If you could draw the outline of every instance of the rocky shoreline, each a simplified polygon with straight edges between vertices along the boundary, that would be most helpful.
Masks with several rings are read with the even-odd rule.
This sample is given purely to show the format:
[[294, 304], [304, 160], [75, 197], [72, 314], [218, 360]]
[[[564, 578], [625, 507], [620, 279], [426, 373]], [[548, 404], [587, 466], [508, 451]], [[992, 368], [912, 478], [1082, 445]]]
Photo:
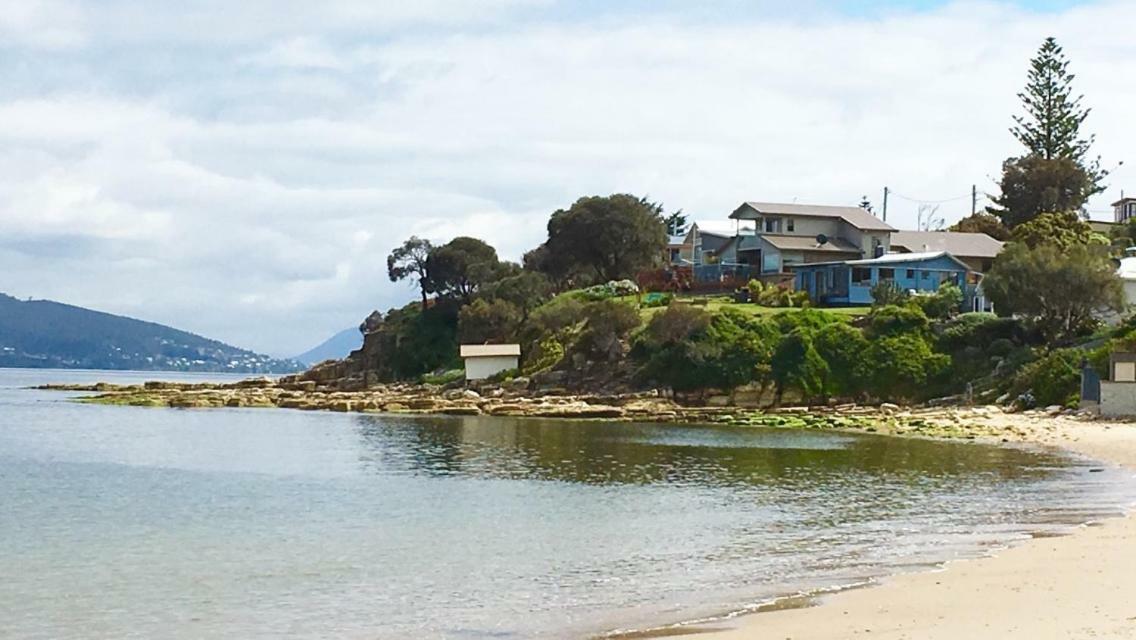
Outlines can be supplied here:
[[444, 388], [432, 385], [389, 384], [348, 391], [318, 387], [313, 381], [259, 378], [224, 384], [163, 382], [155, 381], [137, 385], [43, 385], [40, 389], [95, 393], [77, 399], [83, 402], [111, 405], [182, 408], [271, 408], [344, 412], [575, 419], [601, 419], [615, 421], [658, 422], [809, 429], [829, 429], [919, 437], [997, 441], [1046, 441], [1047, 418], [1060, 414], [1072, 419], [1090, 419], [1081, 415], [1069, 415], [1058, 408], [1008, 415], [1002, 407], [899, 407], [895, 405], [861, 406], [853, 404], [766, 409], [738, 406], [689, 406], [675, 401], [656, 390], [610, 394], [574, 394], [560, 389], [533, 392], [523, 385], [493, 385], [478, 391], [462, 387]]

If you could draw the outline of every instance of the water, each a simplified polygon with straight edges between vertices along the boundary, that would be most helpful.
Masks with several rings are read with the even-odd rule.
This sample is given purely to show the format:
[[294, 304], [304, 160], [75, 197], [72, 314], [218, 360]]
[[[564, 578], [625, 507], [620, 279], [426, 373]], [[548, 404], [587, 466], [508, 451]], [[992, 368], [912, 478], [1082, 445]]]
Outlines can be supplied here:
[[1089, 472], [1091, 462], [1037, 450], [794, 431], [464, 418], [419, 418], [251, 409], [177, 410], [83, 405], [68, 401], [68, 394], [20, 389], [35, 382], [91, 380], [132, 381], [162, 374], [0, 370], [0, 638], [574, 638], [728, 613], [786, 594], [856, 584], [879, 576], [982, 553], [1033, 533], [1050, 533], [1117, 512], [1135, 496], [1127, 471]]

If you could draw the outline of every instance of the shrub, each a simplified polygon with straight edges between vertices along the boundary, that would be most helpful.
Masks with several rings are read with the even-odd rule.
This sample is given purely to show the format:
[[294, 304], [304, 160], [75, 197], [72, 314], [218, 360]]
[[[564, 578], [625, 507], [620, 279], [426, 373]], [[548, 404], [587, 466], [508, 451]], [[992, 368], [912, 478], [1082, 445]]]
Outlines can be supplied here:
[[878, 338], [886, 336], [909, 334], [925, 335], [929, 328], [929, 320], [922, 310], [917, 307], [907, 306], [883, 306], [874, 308], [868, 317], [867, 334], [869, 338]]
[[870, 293], [872, 297], [872, 307], [893, 306], [901, 306], [906, 304], [910, 297], [909, 293], [890, 280], [881, 280], [871, 288]]
[[747, 286], [750, 296], [750, 301], [755, 303], [759, 302], [766, 287], [762, 281], [756, 279], [752, 279], [748, 282]]
[[528, 376], [551, 369], [561, 362], [565, 354], [565, 349], [562, 343], [553, 336], [549, 335], [540, 340], [526, 364], [522, 369], [522, 375]]
[[945, 319], [958, 313], [962, 305], [964, 298], [963, 290], [952, 283], [943, 283], [935, 293], [916, 295], [910, 299], [930, 318], [937, 319]]
[[670, 293], [664, 293], [652, 292], [645, 296], [641, 303], [641, 308], [649, 308], [666, 307], [670, 305], [674, 298], [674, 296]]
[[1017, 345], [1028, 343], [1029, 335], [1019, 320], [1014, 318], [1002, 318], [990, 313], [964, 313], [950, 320], [943, 328], [938, 339], [940, 348], [947, 351], [956, 351], [968, 346], [986, 349], [998, 340], [1005, 340]]
[[634, 295], [638, 294], [639, 288], [632, 280], [618, 280], [592, 286], [582, 290], [581, 295], [585, 300], [592, 301], [599, 301], [619, 297]]
[[797, 328], [782, 337], [772, 357], [772, 378], [776, 385], [776, 399], [780, 403], [785, 390], [794, 389], [807, 398], [824, 394], [824, 381], [829, 374], [828, 365], [820, 356], [814, 347], [811, 332], [803, 328]]
[[1013, 377], [1009, 390], [1012, 397], [1017, 397], [1029, 392], [1038, 406], [1060, 405], [1065, 406], [1076, 406], [1079, 401], [1080, 366], [1082, 359], [1090, 354], [1083, 349], [1070, 348], [1054, 350], [1034, 361], [1024, 365]]
[[442, 372], [430, 374], [426, 374], [421, 377], [422, 384], [429, 384], [443, 386], [465, 379], [465, 373], [464, 369], [451, 369]]
[[792, 312], [779, 312], [773, 315], [772, 319], [776, 324], [781, 333], [788, 333], [799, 327], [804, 327], [810, 329], [818, 329], [832, 323], [844, 323], [847, 319], [832, 313], [817, 309], [808, 308]]
[[845, 323], [830, 323], [817, 330], [813, 337], [813, 344], [819, 355], [829, 365], [824, 381], [823, 395], [851, 397], [864, 390], [868, 382], [865, 378], [865, 372], [870, 368], [865, 360], [869, 344], [861, 331]]
[[585, 303], [570, 295], [561, 295], [534, 310], [530, 317], [530, 324], [542, 334], [560, 334], [566, 330], [580, 324], [585, 319]]
[[488, 303], [485, 299], [478, 299], [460, 310], [458, 323], [460, 340], [465, 343], [476, 344], [488, 342], [505, 342], [513, 339], [523, 317], [518, 306], [499, 298]]
[[702, 309], [687, 305], [674, 305], [655, 315], [648, 324], [645, 331], [645, 335], [653, 344], [660, 345], [672, 344], [689, 338], [695, 334], [703, 331], [710, 325], [711, 315]]
[[581, 351], [589, 356], [600, 360], [613, 361], [622, 355], [622, 341], [631, 331], [639, 326], [641, 321], [637, 309], [627, 304], [611, 300], [589, 303], [584, 309], [585, 325], [577, 344]]
[[927, 394], [927, 385], [948, 372], [950, 360], [946, 355], [935, 353], [926, 339], [918, 334], [893, 334], [879, 337], [869, 342], [868, 349], [864, 352], [865, 376], [869, 383], [872, 395], [885, 400], [907, 400], [920, 398]]

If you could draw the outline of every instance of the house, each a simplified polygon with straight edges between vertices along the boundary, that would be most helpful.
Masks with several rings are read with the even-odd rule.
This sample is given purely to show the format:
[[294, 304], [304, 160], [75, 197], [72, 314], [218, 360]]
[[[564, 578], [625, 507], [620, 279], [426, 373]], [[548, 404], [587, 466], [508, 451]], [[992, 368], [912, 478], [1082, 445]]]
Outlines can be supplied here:
[[715, 264], [721, 261], [719, 251], [734, 238], [740, 236], [752, 235], [754, 231], [753, 224], [736, 221], [720, 220], [701, 220], [693, 222], [684, 239], [683, 246], [689, 246], [689, 262], [683, 264], [700, 265]]
[[1122, 192], [1122, 197], [1111, 205], [1114, 209], [1114, 222], [1120, 224], [1125, 224], [1131, 219], [1136, 217], [1136, 198], [1132, 197], [1124, 197]]
[[496, 374], [518, 368], [521, 350], [519, 344], [497, 344], [495, 345], [460, 345], [460, 354], [465, 364], [465, 380], [483, 380]]
[[673, 266], [684, 265], [689, 265], [693, 263], [693, 245], [689, 233], [685, 234], [668, 236], [668, 240], [666, 250], [664, 263]]
[[730, 218], [739, 221], [752, 221], [756, 230], [750, 238], [738, 240], [733, 248], [735, 260], [739, 263], [759, 266], [761, 274], [776, 274], [788, 272], [792, 266], [802, 264], [878, 257], [887, 253], [890, 245], [890, 234], [896, 230], [861, 207], [753, 202], [745, 202], [731, 213]]
[[972, 270], [966, 263], [944, 251], [901, 253], [889, 254], [874, 258], [793, 265], [796, 289], [808, 292], [810, 299], [817, 303], [835, 305], [864, 305], [873, 303], [871, 288], [883, 281], [892, 281], [901, 289], [918, 292], [934, 292], [943, 283], [948, 282], [960, 287], [964, 293], [964, 303], [969, 309], [984, 310], [988, 307], [978, 286], [980, 274]]
[[891, 251], [901, 253], [946, 252], [965, 263], [971, 270], [981, 273], [989, 271], [995, 258], [1002, 250], [1004, 243], [984, 233], [936, 231], [896, 231], [890, 236]]

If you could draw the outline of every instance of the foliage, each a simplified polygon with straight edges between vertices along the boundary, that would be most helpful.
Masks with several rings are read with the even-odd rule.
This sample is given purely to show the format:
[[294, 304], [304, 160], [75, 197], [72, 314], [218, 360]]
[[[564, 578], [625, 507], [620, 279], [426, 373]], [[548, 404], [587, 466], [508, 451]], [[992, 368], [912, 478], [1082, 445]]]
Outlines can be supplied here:
[[646, 295], [641, 302], [641, 307], [646, 308], [667, 307], [674, 301], [674, 295], [670, 293], [665, 293], [653, 292]]
[[1009, 240], [1010, 231], [997, 216], [984, 212], [977, 212], [960, 220], [949, 227], [949, 231], [955, 232], [984, 233], [1000, 241]]
[[1049, 343], [1072, 337], [1092, 327], [1096, 322], [1096, 314], [1105, 311], [1122, 311], [1125, 306], [1122, 286], [1105, 248], [1098, 246], [1075, 245], [1065, 249], [1047, 243], [1032, 249], [1023, 243], [1010, 243], [983, 280], [983, 289], [1001, 315], [1015, 314], [1030, 319]]
[[923, 311], [927, 317], [934, 319], [945, 319], [959, 313], [964, 300], [964, 295], [962, 289], [952, 283], [946, 282], [941, 284], [937, 290], [931, 293], [912, 296], [911, 301]]
[[1099, 168], [1099, 158], [1089, 166], [1084, 163], [1095, 136], [1082, 137], [1080, 129], [1091, 110], [1081, 107], [1082, 96], [1073, 97], [1072, 84], [1075, 76], [1068, 71], [1068, 62], [1061, 47], [1052, 36], [1044, 41], [1037, 54], [1030, 62], [1027, 85], [1019, 95], [1025, 109], [1025, 115], [1014, 117], [1015, 126], [1010, 131], [1032, 154], [1045, 159], [1070, 159], [1087, 170], [1091, 187], [1088, 195], [1102, 191], [1101, 182], [1108, 173]]
[[886, 280], [881, 280], [871, 288], [870, 293], [872, 300], [872, 307], [894, 306], [906, 304], [910, 296], [909, 292], [898, 286], [894, 281]]
[[664, 217], [663, 221], [666, 227], [668, 235], [673, 236], [679, 236], [685, 234], [688, 229], [688, 217], [682, 210], [678, 210]]
[[552, 284], [545, 275], [537, 272], [518, 270], [511, 274], [485, 285], [482, 292], [483, 296], [490, 299], [505, 301], [515, 306], [520, 313], [522, 322], [527, 320], [532, 311], [549, 300], [552, 294]]
[[380, 375], [387, 379], [400, 380], [415, 379], [423, 374], [441, 369], [459, 368], [457, 328], [460, 305], [453, 301], [442, 300], [423, 311], [420, 304], [416, 302], [388, 312], [381, 335], [383, 339], [381, 368]]
[[667, 239], [665, 226], [658, 214], [659, 206], [627, 194], [616, 194], [605, 197], [596, 196], [580, 198], [568, 210], [559, 210], [552, 214], [548, 224], [548, 237], [541, 259], [532, 261], [553, 277], [570, 279], [579, 275], [603, 282], [632, 278], [640, 271], [656, 264], [661, 258]]
[[643, 378], [665, 384], [679, 392], [710, 388], [727, 390], [751, 382], [767, 383], [771, 348], [776, 339], [776, 331], [771, 323], [729, 310], [712, 315], [700, 309], [685, 305], [674, 305], [654, 317], [637, 339], [632, 354], [643, 363], [640, 374]]
[[540, 340], [529, 361], [522, 369], [521, 374], [528, 376], [551, 369], [557, 365], [564, 357], [565, 353], [564, 345], [554, 336], [546, 336]]
[[420, 290], [423, 307], [427, 304], [428, 297], [427, 282], [427, 261], [433, 246], [429, 240], [422, 239], [415, 236], [411, 236], [389, 254], [387, 258], [388, 275], [392, 283], [409, 278]]
[[813, 344], [818, 354], [828, 365], [824, 375], [823, 392], [825, 396], [852, 397], [865, 390], [866, 386], [865, 373], [868, 369], [868, 364], [865, 359], [869, 344], [861, 331], [845, 323], [831, 323], [818, 329], [813, 335]]
[[749, 293], [749, 300], [754, 303], [758, 303], [760, 300], [766, 288], [765, 284], [761, 280], [755, 279], [751, 279], [747, 284], [747, 289]]
[[992, 313], [965, 313], [954, 318], [942, 328], [938, 336], [938, 346], [942, 351], [953, 352], [969, 347], [984, 351], [991, 348], [997, 341], [1005, 341], [1015, 345], [1029, 344], [1030, 335], [1019, 319], [1011, 317], [1000, 317]]
[[533, 311], [530, 317], [530, 325], [541, 333], [559, 335], [583, 322], [585, 318], [585, 303], [576, 297], [562, 294]]
[[1062, 249], [1066, 249], [1074, 245], [1096, 244], [1108, 246], [1109, 242], [1106, 237], [1093, 231], [1087, 222], [1070, 212], [1064, 213], [1043, 213], [1015, 227], [1010, 238], [1015, 242], [1023, 243], [1033, 248], [1043, 244], [1052, 244]]
[[1081, 349], [1056, 349], [1022, 367], [1013, 378], [1009, 390], [1011, 396], [1016, 397], [1028, 392], [1038, 406], [1062, 405], [1075, 406], [1079, 398], [1080, 365], [1087, 352]]
[[464, 380], [465, 376], [465, 369], [450, 369], [437, 373], [424, 374], [421, 378], [421, 383], [442, 386]]
[[845, 322], [846, 319], [831, 312], [817, 309], [805, 309], [793, 312], [779, 312], [771, 316], [781, 333], [788, 333], [798, 328], [804, 328], [812, 330], [821, 328], [829, 324]]
[[923, 336], [927, 334], [930, 326], [929, 319], [922, 309], [914, 306], [892, 306], [875, 308], [868, 317], [868, 322], [865, 333], [868, 338], [877, 339], [882, 337], [908, 334], [912, 335]]
[[1011, 230], [1018, 225], [1029, 221], [1043, 213], [1050, 212], [1064, 213], [1080, 211], [1093, 191], [1090, 175], [1073, 160], [1066, 158], [1046, 158], [1036, 155], [1029, 155], [1017, 158], [1008, 158], [1003, 165], [1003, 172], [1000, 181], [1000, 195], [991, 198], [998, 207], [990, 210]]
[[782, 336], [772, 357], [772, 378], [776, 385], [776, 397], [779, 404], [786, 390], [794, 389], [806, 398], [815, 397], [824, 393], [825, 389], [824, 383], [829, 374], [829, 366], [814, 348], [811, 331], [799, 327]]
[[927, 339], [917, 334], [888, 334], [871, 340], [864, 354], [864, 360], [870, 367], [867, 378], [871, 394], [886, 400], [906, 400], [922, 397], [926, 392], [926, 385], [947, 372], [950, 360], [946, 355], [935, 353]]
[[493, 281], [500, 275], [502, 267], [495, 249], [479, 239], [468, 237], [458, 237], [444, 245], [433, 248], [426, 261], [426, 285], [427, 291], [447, 297], [453, 297], [468, 300], [484, 285]]
[[584, 308], [585, 326], [576, 344], [583, 354], [599, 361], [613, 362], [623, 354], [622, 342], [641, 322], [638, 310], [630, 305], [611, 300], [588, 303]]
[[458, 329], [461, 342], [466, 344], [503, 343], [511, 341], [523, 320], [522, 312], [515, 305], [503, 299], [486, 300], [478, 298], [470, 304], [463, 306], [459, 312]]

